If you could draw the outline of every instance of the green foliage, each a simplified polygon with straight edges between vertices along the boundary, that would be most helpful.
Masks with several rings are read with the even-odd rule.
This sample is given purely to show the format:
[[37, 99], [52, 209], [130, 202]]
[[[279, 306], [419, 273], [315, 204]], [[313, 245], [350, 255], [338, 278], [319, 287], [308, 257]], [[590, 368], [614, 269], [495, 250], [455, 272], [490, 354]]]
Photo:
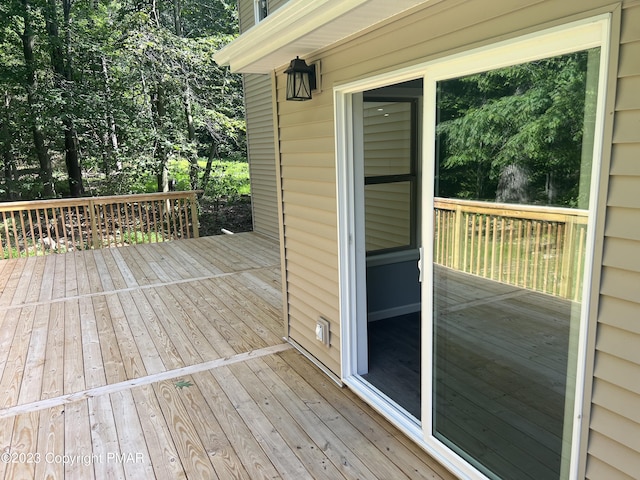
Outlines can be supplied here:
[[595, 93], [587, 91], [587, 65], [590, 52], [586, 51], [504, 68], [439, 83], [440, 122], [438, 126], [440, 156], [439, 171], [439, 195], [461, 198], [486, 199], [495, 198], [501, 176], [509, 166], [526, 176], [529, 190], [527, 194], [533, 203], [550, 203], [568, 206], [576, 204], [582, 158], [583, 131], [585, 123], [585, 99]]
[[121, 234], [120, 240], [123, 244], [127, 244], [131, 245], [136, 244], [140, 244], [157, 243], [163, 241], [163, 237], [161, 233], [152, 232], [148, 232], [148, 233], [138, 230], [134, 231], [126, 231]]
[[205, 195], [215, 199], [224, 197], [231, 201], [236, 201], [241, 195], [250, 195], [250, 187], [248, 165], [246, 162], [234, 161], [216, 161], [213, 164], [211, 177], [205, 189]]
[[[36, 126], [41, 127], [46, 152], [52, 160], [57, 195], [66, 195], [69, 190], [65, 165], [65, 122], [73, 123], [87, 194], [117, 194], [145, 190], [149, 176], [154, 178], [168, 161], [203, 158], [245, 158], [246, 146], [241, 77], [214, 63], [212, 54], [232, 39], [237, 30], [236, 1], [163, 0], [156, 2], [140, 2], [136, 0], [55, 0], [56, 10], [48, 9], [46, 0], [29, 0], [30, 8], [26, 11], [22, 0], [0, 1], [0, 161], [15, 166], [15, 176], [0, 178], [0, 183], [7, 196], [12, 192], [26, 200], [44, 195], [32, 129]], [[32, 24], [35, 83], [30, 86], [22, 42], [26, 19]], [[68, 70], [63, 79], [52, 63], [52, 50], [62, 48]], [[55, 13], [60, 28], [56, 37], [46, 28]], [[69, 6], [69, 21], [64, 21], [63, 6]]]
[[[241, 196], [250, 194], [249, 168], [246, 160], [228, 160], [216, 160], [212, 162], [211, 175], [204, 191], [204, 195], [214, 199], [226, 198], [231, 201], [237, 200]], [[168, 165], [169, 175], [175, 182], [176, 190], [182, 191], [190, 189], [190, 180], [189, 176], [190, 164], [186, 158], [170, 160]], [[138, 177], [136, 182], [130, 184], [135, 192], [150, 193], [157, 191], [157, 180], [155, 176], [147, 173]], [[207, 164], [206, 159], [199, 158], [198, 163], [198, 169], [200, 177]]]

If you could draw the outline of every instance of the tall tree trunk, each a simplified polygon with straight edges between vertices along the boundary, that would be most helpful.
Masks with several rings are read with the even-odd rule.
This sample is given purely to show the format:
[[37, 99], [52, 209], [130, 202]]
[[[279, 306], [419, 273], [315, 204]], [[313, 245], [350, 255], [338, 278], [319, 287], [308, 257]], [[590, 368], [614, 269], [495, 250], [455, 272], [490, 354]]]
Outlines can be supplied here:
[[195, 128], [193, 119], [191, 98], [192, 94], [188, 79], [185, 83], [184, 102], [184, 106], [187, 129], [187, 137], [190, 145], [194, 147], [194, 151], [189, 151], [190, 173], [190, 183], [192, 191], [198, 189], [198, 158], [197, 153], [195, 150]]
[[173, 0], [173, 7], [174, 23], [176, 36], [181, 37], [183, 36], [183, 31], [181, 19], [181, 4], [180, 0]]
[[3, 115], [1, 120], [0, 137], [3, 163], [4, 165], [4, 178], [6, 197], [7, 200], [14, 200], [19, 196], [16, 190], [17, 170], [15, 158], [12, 149], [12, 138], [9, 125], [10, 123], [10, 104], [11, 98], [8, 91], [4, 92]]
[[158, 180], [158, 192], [169, 192], [168, 158], [166, 150], [164, 146], [164, 124], [166, 113], [165, 94], [162, 85], [158, 84], [152, 96], [152, 109], [154, 124], [156, 132], [156, 141], [155, 156], [157, 160], [158, 170], [157, 176]]
[[[190, 165], [190, 185], [192, 190], [198, 189], [198, 162], [197, 153], [195, 150], [195, 129], [192, 110], [192, 93], [188, 78], [186, 79], [184, 85], [183, 101], [187, 130], [187, 136], [190, 146], [194, 147], [193, 151], [189, 150], [188, 157]], [[181, 37], [184, 35], [181, 18], [181, 10], [182, 8], [180, 0], [173, 0], [173, 12], [175, 32], [176, 36]]]
[[69, 91], [70, 86], [73, 79], [73, 70], [70, 47], [71, 0], [62, 0], [64, 22], [66, 32], [64, 42], [60, 35], [56, 0], [48, 0], [45, 16], [47, 31], [51, 48], [51, 63], [57, 78], [57, 83], [62, 92], [65, 103], [65, 110], [63, 114], [63, 123], [65, 143], [65, 158], [71, 197], [80, 197], [84, 191], [76, 139], [77, 137], [70, 110], [72, 96]]
[[51, 157], [47, 148], [43, 131], [41, 126], [42, 120], [37, 112], [36, 104], [37, 88], [37, 79], [35, 69], [34, 47], [35, 37], [33, 30], [30, 11], [31, 7], [29, 0], [22, 0], [24, 27], [22, 38], [24, 56], [27, 75], [26, 89], [27, 91], [27, 100], [31, 113], [31, 128], [34, 141], [34, 145], [40, 168], [39, 174], [43, 187], [43, 195], [47, 198], [55, 197], [55, 190], [53, 182], [52, 167]]
[[206, 165], [203, 173], [202, 184], [202, 190], [206, 190], [210, 177], [213, 163], [214, 159], [219, 157], [216, 140], [212, 139], [210, 150]]
[[103, 55], [101, 58], [101, 66], [103, 79], [105, 103], [106, 107], [105, 116], [108, 140], [104, 142], [107, 155], [107, 159], [105, 167], [105, 174], [109, 174], [109, 165], [108, 165], [110, 159], [115, 159], [115, 165], [118, 172], [122, 171], [122, 163], [119, 158], [119, 144], [117, 134], [117, 128], [110, 102], [112, 98], [108, 68], [106, 59]]

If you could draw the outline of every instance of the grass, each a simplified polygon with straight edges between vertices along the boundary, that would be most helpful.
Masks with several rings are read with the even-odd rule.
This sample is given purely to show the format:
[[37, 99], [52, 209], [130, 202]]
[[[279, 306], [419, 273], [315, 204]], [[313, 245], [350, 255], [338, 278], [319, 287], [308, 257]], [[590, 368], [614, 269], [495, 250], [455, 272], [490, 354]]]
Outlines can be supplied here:
[[157, 243], [163, 241], [163, 237], [161, 233], [151, 232], [147, 233], [137, 230], [132, 232], [126, 231], [121, 235], [121, 239], [122, 243], [130, 244], [151, 243]]
[[[229, 160], [215, 160], [212, 165], [211, 174], [205, 195], [215, 198], [224, 197], [236, 198], [250, 193], [249, 169], [247, 161]], [[176, 190], [191, 190], [189, 176], [190, 164], [187, 159], [169, 161], [169, 176], [176, 180]], [[143, 189], [145, 193], [153, 193], [157, 191], [157, 179], [150, 174], [144, 181]], [[204, 159], [199, 159], [198, 164], [200, 177], [208, 162]]]

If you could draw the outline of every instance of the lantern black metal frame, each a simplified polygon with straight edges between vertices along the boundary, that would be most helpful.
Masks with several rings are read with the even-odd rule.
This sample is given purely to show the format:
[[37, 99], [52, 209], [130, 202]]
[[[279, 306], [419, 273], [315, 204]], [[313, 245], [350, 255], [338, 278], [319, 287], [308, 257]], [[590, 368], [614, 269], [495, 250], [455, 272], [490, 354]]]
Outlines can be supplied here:
[[313, 97], [311, 92], [317, 88], [316, 73], [316, 64], [307, 65], [305, 61], [297, 56], [295, 60], [291, 60], [289, 68], [283, 72], [287, 74], [287, 79], [286, 100], [301, 101], [309, 100]]

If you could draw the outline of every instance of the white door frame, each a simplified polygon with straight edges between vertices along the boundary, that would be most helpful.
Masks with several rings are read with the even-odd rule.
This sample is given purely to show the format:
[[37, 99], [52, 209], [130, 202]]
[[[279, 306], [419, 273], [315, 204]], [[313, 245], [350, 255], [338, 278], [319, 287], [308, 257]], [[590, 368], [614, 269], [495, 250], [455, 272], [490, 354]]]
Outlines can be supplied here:
[[[432, 435], [432, 383], [431, 366], [433, 334], [431, 316], [433, 301], [430, 284], [423, 283], [422, 309], [423, 313], [422, 424], [418, 424], [392, 401], [361, 378], [367, 358], [366, 345], [366, 303], [364, 225], [363, 187], [355, 179], [361, 178], [358, 144], [358, 125], [354, 118], [354, 107], [360, 101], [356, 95], [368, 90], [419, 78], [424, 78], [424, 102], [422, 131], [423, 187], [434, 183], [435, 110], [436, 82], [444, 80], [595, 47], [601, 47], [600, 73], [588, 229], [582, 315], [578, 344], [578, 363], [569, 479], [576, 478], [580, 452], [585, 446], [579, 445], [580, 434], [585, 425], [581, 420], [585, 382], [588, 320], [587, 316], [593, 267], [595, 212], [604, 126], [604, 103], [606, 95], [611, 15], [606, 14], [480, 48], [339, 86], [334, 87], [337, 188], [342, 381], [454, 473], [465, 478], [483, 479], [483, 475]], [[425, 251], [423, 269], [425, 279], [432, 279], [433, 190], [427, 187], [422, 193], [422, 246]]]

